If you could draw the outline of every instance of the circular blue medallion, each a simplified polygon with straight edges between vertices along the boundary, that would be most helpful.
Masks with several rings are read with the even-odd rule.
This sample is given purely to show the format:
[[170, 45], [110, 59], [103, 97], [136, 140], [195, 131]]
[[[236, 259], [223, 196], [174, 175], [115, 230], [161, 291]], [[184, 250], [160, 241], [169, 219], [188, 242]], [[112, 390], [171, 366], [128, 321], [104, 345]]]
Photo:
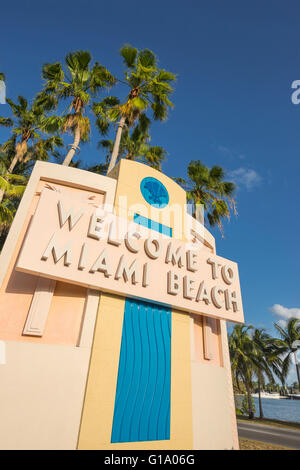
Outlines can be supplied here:
[[163, 184], [158, 180], [154, 178], [150, 177], [145, 177], [141, 182], [140, 186], [141, 192], [145, 200], [151, 205], [157, 208], [161, 209], [167, 206], [169, 202], [169, 195], [167, 190]]

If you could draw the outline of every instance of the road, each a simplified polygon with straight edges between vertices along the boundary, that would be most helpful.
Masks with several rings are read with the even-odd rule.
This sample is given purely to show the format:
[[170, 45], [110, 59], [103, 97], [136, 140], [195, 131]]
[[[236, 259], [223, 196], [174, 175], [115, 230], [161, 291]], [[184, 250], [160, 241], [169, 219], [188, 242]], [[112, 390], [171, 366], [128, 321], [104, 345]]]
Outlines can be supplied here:
[[287, 447], [291, 449], [295, 449], [300, 450], [300, 431], [272, 426], [238, 421], [238, 429], [239, 437], [244, 438], [250, 439], [282, 446]]

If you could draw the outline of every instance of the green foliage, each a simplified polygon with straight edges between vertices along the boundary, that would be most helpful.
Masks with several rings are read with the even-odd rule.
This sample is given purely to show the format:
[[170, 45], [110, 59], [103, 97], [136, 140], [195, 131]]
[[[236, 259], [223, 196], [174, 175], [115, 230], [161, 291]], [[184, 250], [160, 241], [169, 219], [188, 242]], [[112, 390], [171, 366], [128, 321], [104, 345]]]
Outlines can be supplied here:
[[242, 405], [243, 396], [239, 395], [235, 395], [234, 397], [235, 407], [236, 415], [243, 415], [243, 413], [241, 409]]
[[[78, 148], [80, 141], [88, 141], [90, 136], [91, 124], [88, 112], [91, 109], [94, 114], [97, 109], [97, 125], [103, 134], [107, 132], [109, 125], [106, 113], [107, 108], [118, 103], [112, 98], [106, 97], [96, 109], [93, 99], [99, 95], [100, 91], [107, 89], [115, 84], [116, 80], [106, 67], [97, 62], [91, 67], [92, 55], [87, 51], [79, 50], [68, 54], [65, 58], [65, 71], [62, 64], [58, 62], [43, 65], [42, 76], [45, 80], [45, 84], [42, 92], [38, 94], [38, 102], [48, 111], [56, 109], [61, 101], [67, 101], [67, 106], [66, 110], [61, 117], [51, 116], [48, 121], [48, 130], [60, 132], [69, 132], [74, 135], [74, 147]], [[75, 141], [79, 136], [79, 142]]]
[[10, 127], [13, 126], [13, 120], [9, 118], [0, 117], [0, 126], [6, 127]]
[[228, 181], [223, 181], [225, 177], [224, 169], [219, 166], [208, 167], [199, 160], [196, 161], [191, 161], [187, 169], [188, 179], [178, 178], [175, 180], [183, 186], [187, 193], [188, 201], [192, 202], [195, 208], [194, 215], [195, 215], [197, 205], [202, 205], [206, 214], [205, 220], [213, 227], [217, 225], [223, 234], [222, 225], [222, 220], [225, 218], [230, 219], [231, 210], [236, 214], [236, 204], [234, 198], [235, 184]]
[[[242, 388], [239, 384], [241, 382], [247, 394], [247, 407], [249, 407], [249, 402], [251, 395], [254, 390], [259, 392], [263, 389], [272, 386], [272, 390], [281, 391], [279, 385], [275, 383], [275, 378], [280, 380], [284, 385], [285, 377], [285, 368], [280, 345], [281, 340], [272, 337], [266, 333], [264, 329], [255, 329], [251, 326], [241, 325], [235, 325], [229, 338], [229, 347], [232, 371], [236, 391], [240, 392]], [[263, 418], [262, 403], [259, 397], [260, 417]], [[266, 378], [269, 382], [268, 387], [266, 384]], [[253, 413], [253, 409], [249, 412]]]
[[88, 167], [87, 170], [98, 174], [105, 175], [106, 175], [108, 166], [108, 161], [106, 161], [106, 163], [99, 164], [91, 167]]
[[255, 329], [251, 326], [241, 325], [235, 325], [229, 339], [229, 348], [233, 374], [237, 382], [240, 378], [245, 386], [252, 389], [254, 385], [253, 378], [256, 377], [261, 385], [265, 385], [265, 376], [272, 384], [274, 380], [274, 375], [282, 381], [283, 380], [282, 369], [281, 353], [278, 347], [278, 339], [273, 338], [262, 329]]
[[0, 125], [7, 127], [8, 125], [12, 127], [12, 134], [9, 140], [1, 145], [2, 159], [5, 159], [8, 172], [13, 171], [16, 164], [38, 159], [47, 160], [56, 146], [62, 146], [62, 139], [58, 136], [44, 137], [45, 133], [56, 131], [52, 129], [49, 120], [46, 115], [43, 106], [35, 99], [30, 105], [24, 96], [19, 95], [16, 102], [8, 98], [6, 100], [11, 109], [13, 115], [13, 119], [0, 117]]
[[168, 99], [173, 91], [172, 85], [175, 80], [176, 76], [172, 73], [159, 68], [155, 54], [149, 49], [139, 50], [127, 44], [121, 48], [120, 53], [125, 66], [124, 79], [118, 81], [128, 86], [129, 92], [123, 101], [114, 98], [109, 102], [104, 103], [102, 102], [95, 104], [94, 111], [98, 118], [96, 123], [101, 133], [103, 134], [107, 133], [110, 122], [115, 122], [124, 116], [127, 127], [130, 128], [134, 126], [138, 120], [142, 119], [146, 112], [151, 108], [153, 118], [159, 120], [163, 120], [167, 118], [169, 108], [173, 107], [173, 103]]
[[92, 108], [93, 112], [97, 117], [96, 122], [96, 126], [102, 135], [106, 135], [108, 131], [110, 125], [109, 114], [113, 112], [114, 107], [119, 104], [119, 99], [115, 97], [110, 96], [105, 98], [101, 101], [97, 103], [93, 103]]
[[4, 228], [9, 227], [12, 221], [18, 205], [20, 199], [25, 189], [27, 181], [27, 179], [24, 175], [11, 174], [7, 172], [7, 168], [5, 164], [5, 154], [0, 153], [0, 190], [3, 196], [0, 202], [0, 234]]
[[[292, 364], [292, 356], [296, 351], [293, 345], [294, 342], [300, 340], [300, 320], [296, 318], [290, 318], [287, 322], [285, 327], [283, 327], [277, 323], [273, 324], [279, 334], [281, 338], [277, 340], [276, 344], [279, 354], [283, 355], [282, 373], [284, 380], [288, 374]], [[299, 389], [300, 387], [300, 381], [299, 383]]]
[[97, 62], [91, 67], [91, 54], [87, 51], [77, 51], [67, 54], [65, 61], [65, 72], [63, 66], [58, 62], [51, 64], [44, 64], [42, 71], [42, 75], [45, 80], [44, 90], [38, 96], [39, 103], [45, 103], [50, 99], [49, 104], [52, 109], [56, 108], [60, 100], [70, 99], [68, 106], [69, 115], [71, 112], [80, 114], [85, 112], [85, 107], [91, 103], [93, 97], [97, 96], [102, 89], [108, 88], [115, 84], [116, 80], [110, 72], [102, 65]]
[[129, 68], [134, 68], [137, 54], [138, 54], [138, 49], [137, 49], [127, 44], [123, 46], [120, 51], [120, 55], [123, 57], [125, 66], [126, 66]]

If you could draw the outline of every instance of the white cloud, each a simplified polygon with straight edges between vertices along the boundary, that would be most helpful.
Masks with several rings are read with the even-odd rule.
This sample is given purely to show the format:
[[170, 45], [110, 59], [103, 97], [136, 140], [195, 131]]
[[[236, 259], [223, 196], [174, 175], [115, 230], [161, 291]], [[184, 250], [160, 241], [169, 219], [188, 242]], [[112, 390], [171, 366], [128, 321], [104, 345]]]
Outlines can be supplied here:
[[281, 318], [278, 322], [285, 322], [292, 317], [297, 318], [300, 320], [300, 308], [287, 308], [279, 304], [274, 304], [269, 310], [275, 315]]
[[254, 187], [259, 185], [261, 183], [262, 179], [262, 178], [255, 170], [242, 167], [239, 168], [230, 172], [229, 175], [232, 179], [237, 185], [238, 186], [244, 186], [249, 190], [253, 189]]

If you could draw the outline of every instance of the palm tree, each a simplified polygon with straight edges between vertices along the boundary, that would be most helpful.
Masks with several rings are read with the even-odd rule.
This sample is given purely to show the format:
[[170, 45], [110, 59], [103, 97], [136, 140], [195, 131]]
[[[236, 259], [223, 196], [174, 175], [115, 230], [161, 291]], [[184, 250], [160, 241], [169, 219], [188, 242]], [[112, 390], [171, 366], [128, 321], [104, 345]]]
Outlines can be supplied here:
[[211, 169], [203, 164], [200, 160], [189, 162], [187, 171], [188, 175], [188, 181], [181, 178], [176, 179], [187, 191], [187, 199], [192, 202], [194, 206], [194, 216], [197, 215], [196, 207], [201, 204], [206, 212], [207, 220], [212, 227], [217, 224], [222, 233], [222, 218], [230, 218], [231, 208], [237, 215], [235, 201], [233, 197], [236, 185], [232, 182], [224, 181], [225, 173], [221, 166], [213, 166]]
[[[174, 74], [158, 67], [156, 55], [149, 49], [139, 50], [129, 45], [124, 45], [120, 50], [126, 69], [124, 73], [124, 80], [119, 82], [124, 84], [130, 89], [124, 100], [120, 103], [117, 101], [108, 108], [108, 115], [111, 121], [115, 122], [119, 120], [116, 136], [108, 169], [109, 173], [116, 164], [118, 157], [122, 133], [126, 126], [130, 128], [134, 125], [138, 118], [150, 108], [151, 108], [154, 120], [164, 120], [167, 118], [168, 110], [173, 105], [169, 98], [173, 90], [172, 84], [176, 78]], [[101, 131], [103, 124], [107, 126], [105, 107], [106, 103], [99, 103], [95, 105], [94, 111], [100, 118], [99, 126]]]
[[[166, 152], [161, 146], [152, 146], [149, 144], [150, 140], [149, 128], [150, 122], [145, 116], [136, 125], [131, 133], [129, 128], [125, 128], [122, 134], [120, 144], [118, 157], [130, 160], [137, 160], [147, 164], [152, 167], [159, 170], [161, 169], [161, 162], [166, 158]], [[106, 166], [110, 160], [113, 150], [114, 144], [113, 140], [101, 140], [99, 144], [107, 152], [106, 157]]]
[[[57, 136], [51, 136], [46, 139], [42, 137], [44, 131], [48, 131], [48, 120], [45, 114], [43, 107], [34, 100], [30, 107], [27, 100], [23, 96], [19, 96], [16, 103], [9, 99], [6, 100], [12, 110], [13, 118], [8, 118], [0, 117], [0, 125], [7, 127], [12, 127], [12, 136], [8, 141], [1, 145], [2, 157], [2, 161], [6, 162], [6, 175], [12, 174], [18, 162], [24, 163], [30, 160], [43, 159], [48, 159], [48, 153], [54, 150], [55, 146], [61, 146], [62, 142], [61, 138]], [[0, 187], [0, 204], [4, 196], [4, 192]]]
[[254, 414], [251, 391], [252, 393], [252, 380], [254, 371], [253, 368], [253, 362], [251, 358], [253, 351], [253, 342], [249, 332], [252, 328], [252, 326], [240, 325], [235, 325], [231, 334], [229, 337], [229, 348], [231, 361], [232, 371], [237, 383], [241, 379], [245, 387], [248, 403], [249, 419], [254, 419]]
[[285, 356], [282, 363], [282, 372], [284, 377], [286, 378], [291, 366], [292, 361], [291, 360], [292, 355], [294, 356], [299, 387], [300, 390], [300, 377], [299, 368], [296, 355], [297, 353], [297, 345], [294, 344], [300, 340], [300, 320], [296, 318], [290, 318], [287, 323], [285, 327], [280, 326], [278, 323], [274, 323], [275, 328], [280, 333], [281, 338], [278, 342], [278, 349], [281, 355]]
[[10, 165], [15, 156], [16, 152], [17, 137], [13, 132], [11, 136], [6, 142], [0, 145], [0, 156], [2, 164], [4, 164], [7, 169]]
[[256, 328], [253, 333], [252, 338], [254, 347], [250, 355], [250, 357], [253, 363], [253, 370], [254, 374], [257, 378], [258, 384], [259, 412], [259, 418], [264, 419], [261, 396], [261, 390], [265, 385], [265, 378], [266, 376], [273, 385], [274, 381], [274, 373], [278, 378], [282, 379], [281, 369], [282, 365], [282, 362], [275, 344], [276, 340], [266, 333], [264, 329], [258, 329]]
[[52, 64], [48, 63], [43, 66], [42, 75], [46, 82], [43, 90], [38, 96], [38, 101], [44, 105], [47, 110], [56, 109], [61, 100], [68, 100], [66, 112], [62, 117], [52, 116], [52, 122], [53, 130], [61, 130], [64, 132], [70, 131], [74, 138], [73, 143], [62, 165], [69, 165], [79, 147], [80, 141], [88, 141], [91, 126], [90, 119], [87, 114], [88, 109], [93, 107], [92, 99], [96, 97], [101, 90], [109, 88], [115, 84], [116, 80], [108, 70], [97, 62], [91, 68], [90, 64], [92, 59], [91, 54], [87, 51], [78, 51], [67, 54], [65, 59], [66, 71], [64, 71], [61, 63], [57, 62]]
[[8, 173], [7, 169], [4, 163], [5, 156], [2, 154], [0, 154], [0, 190], [3, 194], [0, 204], [0, 238], [3, 239], [2, 234], [5, 230], [7, 232], [10, 225], [12, 221], [17, 208], [18, 202], [24, 191], [26, 186], [26, 177], [19, 175]]

